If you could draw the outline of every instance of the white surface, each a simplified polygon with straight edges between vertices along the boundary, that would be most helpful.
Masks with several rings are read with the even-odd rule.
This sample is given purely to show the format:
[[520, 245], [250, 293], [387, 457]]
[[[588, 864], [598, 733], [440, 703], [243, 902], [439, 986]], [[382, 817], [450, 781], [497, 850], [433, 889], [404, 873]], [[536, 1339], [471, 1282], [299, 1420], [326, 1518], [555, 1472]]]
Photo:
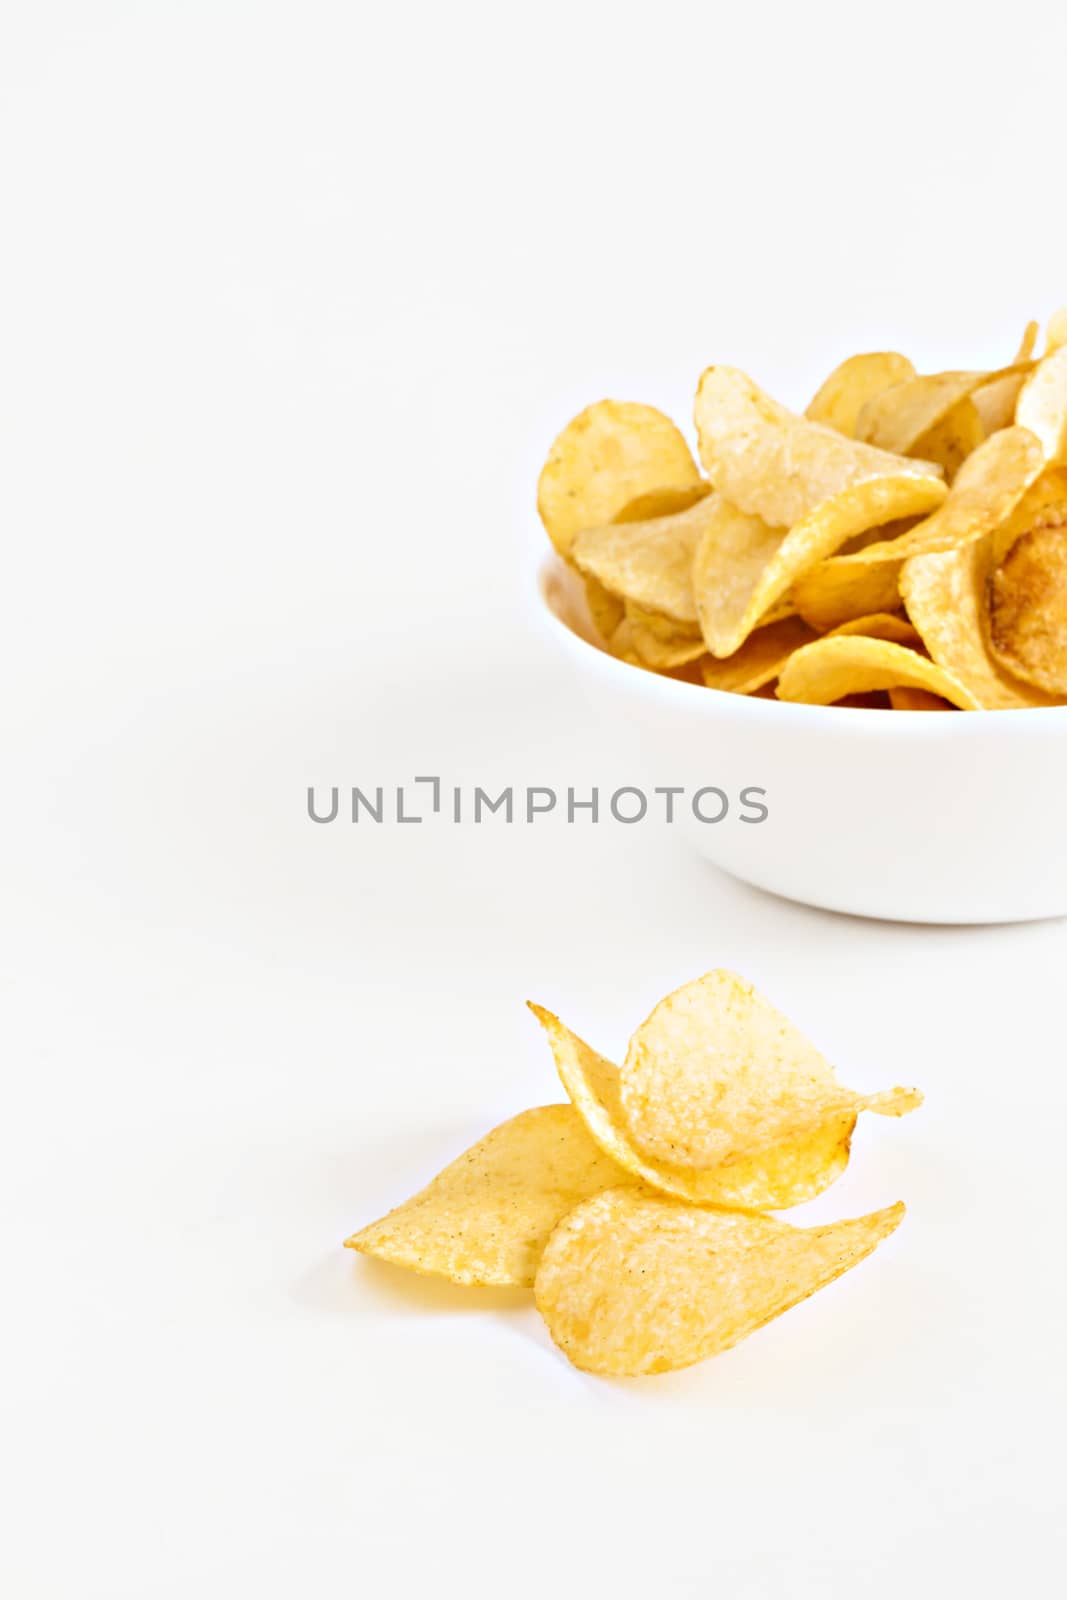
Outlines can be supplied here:
[[[3, 793], [2, 1134], [4, 1593], [28, 1600], [508, 1592], [569, 1594], [591, 1566], [604, 1592], [762, 1595], [1044, 1592], [1063, 1552], [1062, 924], [964, 932], [865, 924], [772, 901], [693, 861], [661, 829], [314, 827], [304, 816], [305, 784], [398, 782], [428, 771], [464, 783], [625, 783], [631, 756], [584, 717], [562, 665], [523, 625], [533, 479], [551, 432], [585, 400], [610, 392], [686, 410], [702, 364], [731, 359], [797, 402], [848, 349], [901, 345], [925, 365], [994, 362], [1013, 350], [1023, 321], [1062, 302], [1062, 18], [1023, 2], [986, 27], [971, 7], [805, 7], [733, 14], [706, 7], [213, 5], [7, 6], [1, 28], [0, 480]], [[903, 1196], [911, 1215], [877, 1258], [726, 1357], [690, 1373], [628, 1386], [584, 1380], [555, 1355], [529, 1306], [425, 1287], [355, 1262], [339, 1241], [509, 1111], [557, 1096], [546, 1050], [521, 1001], [537, 996], [609, 1051], [668, 987], [721, 962], [764, 987], [865, 1088], [915, 1078], [929, 1093], [919, 1117], [862, 1130], [852, 1170], [808, 1215], [847, 1215]]]
[[[1067, 708], [1059, 707], [947, 717], [791, 704], [720, 692], [636, 669], [599, 648], [579, 577], [552, 552], [544, 558], [530, 607], [555, 652], [567, 661], [592, 719], [609, 722], [617, 738], [639, 751], [649, 780], [631, 795], [600, 797], [602, 812], [667, 821], [666, 802], [655, 790], [667, 778], [680, 789], [672, 807], [672, 824], [701, 855], [749, 884], [807, 905], [859, 915], [920, 923], [988, 924], [1061, 916], [1067, 911], [1067, 852], [1063, 847], [1063, 797], [1067, 781]], [[1005, 820], [1011, 818], [1011, 845], [1005, 849]]]

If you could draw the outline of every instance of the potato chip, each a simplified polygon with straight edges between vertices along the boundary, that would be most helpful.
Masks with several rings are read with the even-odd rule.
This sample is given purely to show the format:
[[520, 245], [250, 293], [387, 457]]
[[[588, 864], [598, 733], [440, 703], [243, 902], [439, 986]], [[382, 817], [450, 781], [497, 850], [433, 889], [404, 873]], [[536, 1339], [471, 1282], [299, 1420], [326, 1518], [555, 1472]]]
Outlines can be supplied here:
[[1048, 465], [1067, 464], [1067, 346], [1061, 346], [1040, 361], [1022, 388], [1016, 407], [1016, 422], [1031, 431], [1040, 441]]
[[666, 416], [654, 408], [642, 404], [604, 400], [587, 408], [570, 422], [553, 443], [538, 483], [538, 508], [547, 533], [558, 552], [567, 559], [575, 535], [584, 528], [606, 524], [638, 497], [661, 491], [703, 489], [700, 474], [682, 434]]
[[735, 368], [715, 367], [706, 370], [697, 393], [696, 418], [702, 459], [722, 500], [698, 547], [692, 573], [698, 613], [709, 651], [719, 657], [731, 656], [801, 574], [854, 535], [891, 520], [931, 510], [946, 497], [943, 479], [927, 464], [908, 462], [849, 440], [828, 427], [799, 418], [778, 405]]
[[1058, 309], [1050, 319], [1046, 334], [1046, 355], [1062, 346], [1067, 344], [1067, 306]]
[[579, 570], [598, 579], [605, 588], [622, 599], [697, 631], [697, 613], [692, 581], [692, 568], [696, 547], [715, 512], [714, 497], [700, 499], [686, 511], [643, 521], [614, 522], [581, 530], [573, 538], [570, 557]]
[[997, 567], [1015, 543], [1033, 528], [1055, 526], [1067, 521], [1067, 468], [1050, 467], [1042, 471], [1008, 516], [998, 522], [992, 534], [992, 567]]
[[562, 1083], [594, 1139], [626, 1172], [663, 1191], [698, 1204], [754, 1209], [784, 1209], [811, 1199], [827, 1188], [846, 1169], [857, 1110], [846, 1110], [816, 1128], [752, 1157], [742, 1157], [718, 1168], [698, 1170], [646, 1157], [631, 1141], [621, 1102], [619, 1068], [596, 1052], [545, 1009], [530, 1003], [530, 1008], [546, 1031]]
[[909, 558], [901, 572], [900, 587], [909, 613], [937, 669], [965, 692], [963, 697], [939, 687], [935, 681], [903, 680], [913, 686], [927, 688], [967, 709], [1010, 709], [1054, 703], [1050, 695], [1017, 680], [1004, 671], [990, 651], [984, 617], [985, 592], [991, 564], [991, 541], [988, 535], [958, 548]]
[[926, 519], [897, 538], [871, 544], [854, 554], [829, 558], [798, 579], [791, 592], [799, 614], [813, 627], [825, 629], [864, 612], [895, 610], [900, 598], [899, 581], [904, 562], [910, 555], [953, 547], [989, 532], [1009, 516], [1041, 474], [1043, 455], [1037, 439], [1026, 429], [1015, 427], [1001, 430], [983, 444], [965, 461], [944, 503]]
[[951, 701], [963, 709], [981, 709], [981, 702], [961, 681], [911, 648], [891, 642], [858, 637], [827, 636], [795, 654], [780, 675], [778, 687], [779, 699], [814, 705], [834, 704], [854, 695], [901, 687], [924, 688]]
[[586, 575], [584, 579], [585, 596], [591, 618], [600, 638], [607, 644], [625, 616], [625, 606], [620, 598], [612, 594], [594, 577]]
[[885, 389], [915, 375], [915, 368], [907, 357], [893, 352], [877, 352], [851, 356], [839, 364], [824, 382], [809, 405], [805, 414], [809, 420], [822, 423], [849, 437], [853, 436], [860, 411], [867, 402]]
[[577, 1204], [604, 1189], [624, 1186], [634, 1181], [592, 1139], [577, 1111], [570, 1105], [549, 1105], [525, 1111], [500, 1125], [453, 1162], [416, 1195], [345, 1241], [347, 1247], [392, 1263], [468, 1285], [530, 1285], [551, 1229]]
[[979, 417], [986, 438], [1001, 429], [1011, 426], [1015, 419], [1015, 412], [1019, 394], [1032, 368], [1032, 363], [1027, 362], [1001, 376], [994, 376], [975, 389], [971, 398]]
[[917, 452], [918, 441], [928, 434], [962, 401], [997, 374], [968, 371], [949, 371], [936, 374], [912, 377], [880, 392], [866, 403], [857, 419], [856, 437], [880, 448], [907, 456]]
[[717, 690], [746, 694], [754, 693], [772, 681], [794, 650], [814, 639], [817, 635], [800, 619], [794, 616], [757, 628], [732, 656], [724, 660], [706, 657], [702, 665], [702, 676], [706, 686]]
[[902, 644], [915, 645], [920, 642], [917, 630], [905, 617], [896, 613], [876, 613], [859, 616], [841, 624], [833, 630], [831, 636], [861, 636], [886, 640]]
[[748, 1158], [814, 1131], [818, 1127], [865, 1108], [896, 1116], [920, 1103], [917, 1091], [896, 1089], [887, 1095], [861, 1096], [841, 1086], [828, 1062], [793, 1025], [751, 986], [732, 972], [715, 970], [676, 990], [659, 1003], [632, 1037], [619, 1076], [622, 1109], [631, 1143], [647, 1158], [702, 1170]]
[[650, 521], [679, 514], [688, 510], [710, 493], [710, 486], [704, 479], [699, 479], [694, 483], [683, 488], [653, 490], [638, 495], [626, 503], [611, 520], [618, 524]]
[[545, 1249], [535, 1278], [535, 1301], [554, 1341], [573, 1364], [587, 1372], [611, 1376], [637, 1376], [676, 1370], [727, 1350], [861, 1261], [895, 1230], [905, 1213], [902, 1203], [856, 1219], [801, 1230], [769, 1217], [708, 1211], [630, 1189], [605, 1192], [582, 1204], [556, 1227]]
[[1027, 324], [1022, 337], [1019, 348], [1015, 357], [1015, 364], [1021, 364], [1029, 361], [1034, 353], [1039, 333], [1039, 323], [1035, 320], [1030, 320]]
[[888, 692], [890, 703], [893, 710], [917, 711], [948, 711], [956, 709], [951, 703], [940, 696], [923, 689], [903, 687], [891, 687]]
[[626, 601], [624, 622], [614, 633], [610, 646], [612, 652], [653, 670], [670, 671], [700, 659], [706, 654], [706, 647], [700, 633]]
[[1034, 527], [1014, 542], [999, 566], [991, 573], [988, 589], [990, 651], [998, 662], [1017, 678], [1057, 696], [1067, 696], [1067, 506], [1061, 520]]
[[951, 483], [967, 458], [983, 441], [986, 435], [982, 420], [974, 399], [968, 396], [958, 402], [930, 429], [916, 443], [912, 453], [917, 457], [934, 463], [943, 469], [947, 481]]

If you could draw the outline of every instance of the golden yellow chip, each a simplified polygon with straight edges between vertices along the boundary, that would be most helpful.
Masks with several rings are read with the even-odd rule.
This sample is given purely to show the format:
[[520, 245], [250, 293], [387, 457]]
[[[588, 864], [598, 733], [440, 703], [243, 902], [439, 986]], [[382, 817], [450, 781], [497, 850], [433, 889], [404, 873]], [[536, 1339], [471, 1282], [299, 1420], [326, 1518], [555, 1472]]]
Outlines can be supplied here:
[[346, 1240], [347, 1247], [408, 1268], [468, 1285], [531, 1285], [546, 1240], [557, 1223], [580, 1202], [604, 1189], [628, 1184], [633, 1180], [591, 1138], [581, 1117], [571, 1105], [550, 1105], [525, 1111], [499, 1126], [448, 1166], [424, 1190]]
[[582, 529], [610, 522], [637, 497], [656, 492], [699, 488], [703, 492], [699, 473], [685, 439], [670, 419], [654, 408], [642, 404], [605, 400], [589, 407], [571, 421], [553, 443], [538, 483], [538, 508], [547, 533], [559, 553], [567, 559], [575, 535]]
[[619, 524], [651, 521], [657, 519], [674, 516], [688, 510], [710, 493], [710, 484], [699, 478], [695, 483], [682, 488], [652, 490], [638, 495], [626, 503], [611, 520]]
[[624, 621], [611, 640], [612, 651], [653, 670], [669, 671], [698, 660], [706, 654], [706, 647], [699, 632], [626, 601]]
[[799, 418], [774, 402], [736, 368], [714, 367], [705, 372], [698, 390], [695, 413], [702, 459], [726, 506], [705, 530], [694, 563], [693, 582], [702, 631], [713, 656], [731, 656], [800, 575], [856, 534], [894, 519], [930, 511], [945, 498], [946, 486], [936, 469], [925, 463], [907, 461], [846, 438], [831, 428]]
[[620, 1073], [621, 1102], [630, 1141], [646, 1158], [703, 1170], [749, 1158], [808, 1134], [819, 1127], [865, 1108], [896, 1116], [922, 1102], [916, 1091], [899, 1089], [877, 1096], [861, 1096], [839, 1084], [832, 1068], [805, 1037], [749, 984], [731, 972], [716, 969], [662, 999], [632, 1037]]
[[985, 437], [1012, 425], [1020, 392], [1032, 368], [1032, 362], [1027, 362], [1001, 376], [994, 376], [975, 389], [971, 399], [978, 413]]
[[817, 635], [800, 619], [794, 616], [757, 628], [733, 655], [727, 659], [705, 658], [702, 665], [702, 676], [706, 686], [717, 690], [746, 694], [755, 693], [773, 680], [793, 651], [814, 639]]
[[642, 521], [615, 522], [582, 530], [573, 537], [571, 559], [582, 573], [595, 577], [608, 591], [635, 605], [698, 631], [692, 576], [693, 559], [697, 545], [715, 513], [714, 497], [707, 497], [680, 513]]
[[585, 596], [590, 615], [598, 633], [606, 645], [625, 616], [625, 607], [622, 600], [608, 591], [599, 581], [587, 574], [584, 578]]
[[1021, 364], [1029, 361], [1034, 353], [1039, 333], [1039, 323], [1035, 320], [1030, 320], [1026, 326], [1015, 359], [1015, 364]]
[[913, 452], [916, 457], [933, 462], [943, 469], [947, 481], [951, 483], [966, 460], [987, 436], [975, 399], [968, 396], [958, 402], [930, 429], [916, 441]]
[[902, 687], [891, 687], [888, 691], [891, 708], [895, 710], [916, 711], [948, 711], [956, 709], [951, 703], [940, 696], [921, 689]]
[[833, 630], [831, 636], [860, 636], [891, 641], [900, 644], [915, 645], [920, 642], [917, 631], [911, 623], [900, 614], [883, 612], [859, 616], [841, 624]]
[[1031, 431], [1040, 441], [1047, 464], [1052, 465], [1067, 463], [1067, 346], [1060, 346], [1040, 361], [1023, 386], [1016, 407], [1016, 422]]
[[1049, 322], [1046, 337], [1046, 354], [1050, 353], [1056, 349], [1067, 344], [1067, 305], [1054, 313]]
[[864, 405], [882, 391], [915, 375], [915, 368], [908, 358], [895, 352], [875, 352], [851, 356], [839, 364], [821, 386], [806, 410], [806, 416], [810, 420], [828, 425], [846, 436], [854, 436], [857, 419]]
[[834, 704], [851, 696], [902, 687], [921, 688], [951, 701], [962, 709], [982, 709], [981, 702], [965, 683], [915, 650], [892, 642], [859, 637], [827, 636], [795, 654], [780, 675], [777, 693], [780, 699], [814, 705]]
[[936, 374], [911, 377], [876, 395], [863, 407], [856, 425], [856, 437], [885, 450], [905, 455], [915, 454], [918, 441], [928, 434], [963, 400], [971, 396], [977, 388], [1004, 374], [963, 371], [949, 371]]
[[715, 1169], [700, 1170], [654, 1159], [643, 1154], [631, 1140], [621, 1102], [619, 1069], [573, 1033], [553, 1013], [531, 1003], [530, 1007], [547, 1034], [562, 1083], [597, 1144], [627, 1172], [658, 1189], [700, 1205], [735, 1206], [756, 1210], [784, 1209], [816, 1197], [846, 1169], [857, 1112], [854, 1108], [795, 1138], [751, 1157], [745, 1156]]
[[608, 1191], [582, 1204], [555, 1228], [542, 1256], [535, 1282], [535, 1300], [554, 1341], [573, 1364], [585, 1371], [610, 1376], [638, 1376], [680, 1369], [729, 1349], [860, 1262], [897, 1228], [905, 1210], [902, 1203], [856, 1219], [801, 1230], [768, 1217], [712, 1212], [630, 1190]]
[[791, 592], [799, 614], [814, 628], [829, 628], [860, 613], [894, 610], [900, 601], [899, 581], [904, 561], [914, 554], [951, 548], [987, 533], [1008, 518], [1041, 474], [1044, 459], [1040, 444], [1027, 429], [1014, 427], [997, 432], [965, 461], [944, 503], [929, 517], [895, 539], [872, 543], [854, 554], [829, 558], [798, 579]]
[[1067, 506], [1061, 520], [1034, 527], [1014, 542], [999, 566], [990, 575], [988, 590], [990, 648], [997, 661], [1017, 678], [1059, 697], [1067, 696]]
[[933, 681], [905, 680], [916, 687], [925, 687], [967, 709], [1010, 709], [1055, 703], [1053, 697], [1008, 675], [991, 653], [985, 621], [985, 598], [992, 557], [989, 535], [958, 548], [909, 558], [901, 571], [900, 586], [909, 615], [918, 630], [936, 668], [964, 693], [950, 693]]

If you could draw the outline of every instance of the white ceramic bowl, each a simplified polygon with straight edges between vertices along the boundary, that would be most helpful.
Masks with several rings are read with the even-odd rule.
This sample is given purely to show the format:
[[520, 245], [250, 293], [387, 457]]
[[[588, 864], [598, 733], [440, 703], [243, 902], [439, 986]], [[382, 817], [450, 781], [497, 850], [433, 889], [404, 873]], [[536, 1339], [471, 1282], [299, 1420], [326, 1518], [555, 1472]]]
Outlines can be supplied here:
[[[826, 908], [878, 918], [933, 923], [994, 923], [1067, 915], [1067, 707], [1013, 711], [942, 713], [812, 707], [719, 692], [646, 672], [615, 659], [598, 646], [579, 581], [551, 554], [539, 567], [537, 617], [573, 669], [593, 714], [616, 723], [631, 747], [637, 743], [664, 785], [685, 786], [675, 817], [702, 855], [739, 878], [787, 898]], [[723, 790], [731, 808], [720, 822], [696, 821], [689, 797], [708, 785]], [[755, 811], [738, 803], [742, 789], [765, 789], [766, 819], [757, 823], [741, 820]], [[715, 797], [704, 797], [699, 808], [712, 817], [723, 808]]]

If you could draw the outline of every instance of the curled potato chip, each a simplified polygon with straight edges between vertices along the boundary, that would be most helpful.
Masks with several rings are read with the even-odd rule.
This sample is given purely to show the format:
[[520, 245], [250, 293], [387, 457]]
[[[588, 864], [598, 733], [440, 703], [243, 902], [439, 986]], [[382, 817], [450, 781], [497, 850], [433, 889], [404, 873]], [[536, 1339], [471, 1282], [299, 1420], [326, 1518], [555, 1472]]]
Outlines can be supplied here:
[[709, 651], [719, 657], [731, 656], [800, 575], [856, 534], [894, 519], [931, 510], [945, 498], [946, 488], [938, 472], [928, 464], [905, 461], [843, 437], [828, 427], [799, 418], [774, 402], [737, 369], [714, 367], [706, 370], [698, 390], [695, 412], [702, 459], [722, 499], [719, 516], [711, 520], [698, 546], [692, 573], [698, 613]]
[[710, 493], [710, 485], [701, 478], [694, 483], [682, 488], [658, 489], [639, 494], [625, 504], [611, 520], [618, 524], [649, 521], [677, 515], [689, 509]]
[[1049, 322], [1046, 335], [1046, 354], [1050, 353], [1060, 347], [1067, 344], [1067, 305], [1054, 313]]
[[993, 376], [975, 390], [971, 398], [980, 419], [984, 435], [988, 437], [996, 431], [1011, 426], [1015, 419], [1015, 412], [1019, 394], [1032, 368], [1032, 362], [1027, 362], [1001, 376]]
[[794, 650], [816, 638], [815, 632], [797, 617], [792, 616], [756, 629], [732, 656], [724, 660], [706, 657], [702, 665], [702, 676], [706, 686], [718, 690], [746, 694], [752, 694], [771, 682]]
[[778, 687], [779, 699], [816, 705], [831, 704], [857, 694], [902, 687], [921, 688], [937, 694], [963, 709], [981, 709], [981, 702], [963, 682], [915, 650], [892, 642], [860, 637], [828, 636], [794, 654], [780, 676]]
[[992, 571], [988, 585], [990, 651], [996, 660], [1015, 677], [1059, 697], [1067, 696], [1067, 507], [1062, 508], [1061, 519], [1033, 527], [1014, 542], [999, 566]]
[[861, 636], [892, 641], [901, 644], [914, 645], [920, 643], [917, 631], [905, 617], [895, 613], [876, 613], [859, 616], [841, 624], [833, 630], [831, 636]]
[[1067, 464], [1067, 346], [1060, 346], [1040, 361], [1023, 386], [1016, 407], [1016, 422], [1031, 431], [1040, 441], [1048, 465]]
[[938, 695], [922, 689], [893, 686], [888, 691], [891, 708], [895, 710], [916, 711], [949, 711], [955, 709], [950, 702]]
[[809, 420], [825, 424], [847, 436], [853, 436], [860, 412], [867, 401], [887, 388], [915, 375], [915, 368], [908, 358], [895, 352], [876, 352], [854, 355], [841, 362], [827, 378], [810, 403], [805, 414]]
[[667, 491], [703, 489], [699, 473], [685, 439], [670, 419], [653, 407], [635, 403], [605, 400], [588, 407], [568, 424], [553, 443], [538, 483], [538, 508], [547, 533], [558, 552], [567, 559], [575, 535], [582, 529], [610, 522], [639, 496]]
[[701, 1170], [752, 1157], [865, 1108], [895, 1116], [921, 1102], [916, 1090], [896, 1090], [890, 1095], [862, 1096], [840, 1085], [830, 1065], [804, 1036], [749, 984], [732, 972], [715, 970], [678, 989], [661, 1001], [632, 1036], [619, 1076], [621, 1102], [630, 1140], [647, 1158]]
[[629, 1184], [633, 1179], [592, 1139], [579, 1113], [570, 1105], [550, 1105], [525, 1111], [499, 1126], [448, 1166], [424, 1190], [345, 1241], [351, 1249], [418, 1271], [470, 1285], [531, 1285], [546, 1240], [558, 1221], [577, 1204], [604, 1189]]
[[1035, 320], [1030, 320], [1027, 324], [1015, 357], [1015, 363], [1019, 364], [1029, 361], [1034, 353], [1039, 333], [1039, 323]]
[[852, 1220], [802, 1230], [768, 1217], [708, 1211], [630, 1190], [609, 1190], [582, 1204], [556, 1227], [545, 1249], [535, 1279], [535, 1301], [555, 1343], [580, 1370], [609, 1376], [638, 1376], [680, 1369], [730, 1348], [858, 1263], [896, 1229], [905, 1211], [902, 1204]]
[[846, 1170], [857, 1110], [845, 1110], [820, 1125], [753, 1156], [743, 1156], [717, 1168], [702, 1170], [656, 1160], [644, 1154], [632, 1141], [621, 1102], [619, 1069], [573, 1033], [553, 1013], [531, 1003], [530, 1008], [547, 1033], [561, 1081], [596, 1142], [627, 1172], [655, 1188], [697, 1204], [753, 1209], [784, 1209], [816, 1197]]
[[974, 399], [968, 396], [958, 402], [930, 429], [916, 443], [912, 453], [923, 460], [932, 461], [944, 471], [947, 481], [951, 483], [967, 458], [983, 441], [986, 435], [982, 419]]
[[1014, 510], [1041, 474], [1044, 458], [1039, 442], [1027, 429], [1015, 427], [999, 431], [979, 447], [964, 463], [945, 501], [931, 515], [898, 538], [871, 544], [851, 555], [830, 557], [798, 579], [791, 592], [799, 614], [812, 626], [825, 629], [864, 612], [894, 610], [900, 601], [899, 581], [904, 561], [914, 554], [953, 547], [983, 535], [1001, 524]]
[[570, 557], [579, 570], [596, 578], [612, 593], [640, 607], [697, 630], [697, 613], [692, 581], [692, 568], [696, 547], [715, 512], [714, 499], [702, 498], [685, 511], [648, 520], [616, 522], [580, 530], [573, 539]]
[[932, 658], [931, 670], [941, 672], [958, 691], [950, 693], [933, 681], [902, 680], [912, 686], [926, 688], [967, 709], [1010, 709], [1055, 703], [1052, 696], [1007, 674], [990, 651], [984, 616], [985, 591], [991, 564], [991, 540], [989, 535], [953, 549], [914, 556], [903, 565], [899, 584], [910, 616]]
[[931, 375], [915, 376], [882, 391], [870, 399], [862, 409], [856, 425], [856, 437], [880, 448], [903, 455], [917, 454], [918, 442], [927, 435], [963, 400], [998, 374], [963, 371], [949, 371]]

